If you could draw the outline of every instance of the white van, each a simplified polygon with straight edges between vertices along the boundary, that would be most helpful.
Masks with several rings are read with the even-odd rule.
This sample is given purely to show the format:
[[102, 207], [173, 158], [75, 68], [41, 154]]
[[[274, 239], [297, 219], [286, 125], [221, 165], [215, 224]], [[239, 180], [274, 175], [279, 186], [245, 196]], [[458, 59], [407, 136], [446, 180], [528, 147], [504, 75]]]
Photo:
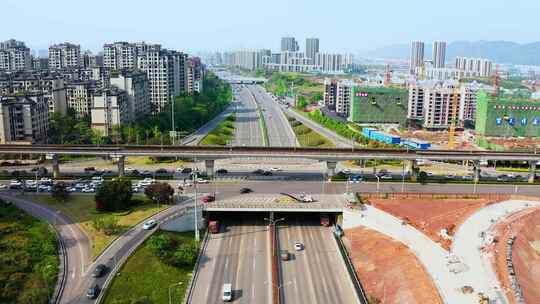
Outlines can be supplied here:
[[225, 303], [226, 302], [232, 301], [232, 284], [228, 283], [223, 285], [223, 292], [222, 299]]

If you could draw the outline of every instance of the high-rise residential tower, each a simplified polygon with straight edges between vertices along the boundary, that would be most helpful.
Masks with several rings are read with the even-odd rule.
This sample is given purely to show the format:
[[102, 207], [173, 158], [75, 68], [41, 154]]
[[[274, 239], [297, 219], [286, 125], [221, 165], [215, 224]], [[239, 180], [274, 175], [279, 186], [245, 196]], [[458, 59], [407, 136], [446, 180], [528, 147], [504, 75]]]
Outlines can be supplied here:
[[442, 41], [435, 41], [433, 42], [432, 55], [433, 67], [436, 68], [444, 68], [445, 66], [446, 46], [446, 42]]
[[417, 68], [423, 65], [424, 59], [424, 42], [418, 41], [414, 41], [411, 43], [410, 62], [410, 74], [415, 74], [416, 72], [416, 68]]
[[283, 52], [287, 51], [292, 52], [297, 52], [299, 49], [298, 43], [294, 37], [283, 37], [281, 40], [281, 51]]
[[306, 57], [311, 58], [313, 62], [314, 61], [317, 53], [319, 53], [319, 39], [317, 38], [307, 38], [306, 41], [306, 51], [305, 53]]
[[64, 43], [60, 44], [49, 46], [49, 68], [55, 70], [63, 69], [68, 68], [73, 68], [82, 66], [81, 54], [79, 45], [68, 43]]

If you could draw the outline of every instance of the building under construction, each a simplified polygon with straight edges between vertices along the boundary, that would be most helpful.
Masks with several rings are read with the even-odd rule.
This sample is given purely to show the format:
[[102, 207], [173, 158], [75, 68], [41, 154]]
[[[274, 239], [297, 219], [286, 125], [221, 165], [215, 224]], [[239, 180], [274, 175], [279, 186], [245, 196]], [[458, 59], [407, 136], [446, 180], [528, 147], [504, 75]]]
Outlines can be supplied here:
[[540, 100], [520, 99], [516, 99], [497, 97], [487, 94], [482, 91], [478, 94], [476, 109], [476, 131], [479, 135], [491, 137], [540, 137]]
[[372, 123], [377, 124], [381, 123], [388, 124], [395, 124], [406, 125], [407, 109], [408, 91], [404, 89], [377, 87], [353, 87], [352, 94], [351, 103], [348, 120], [357, 123]]

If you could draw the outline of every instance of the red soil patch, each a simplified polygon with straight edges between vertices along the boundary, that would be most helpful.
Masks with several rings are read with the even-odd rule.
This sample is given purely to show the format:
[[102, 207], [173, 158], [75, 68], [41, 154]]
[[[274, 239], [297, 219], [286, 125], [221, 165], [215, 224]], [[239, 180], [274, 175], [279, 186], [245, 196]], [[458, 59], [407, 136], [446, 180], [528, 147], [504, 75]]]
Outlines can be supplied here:
[[385, 304], [438, 304], [442, 302], [435, 286], [430, 276], [407, 246], [373, 230], [362, 227], [345, 231], [346, 242], [349, 246], [353, 263], [360, 279], [367, 294], [375, 297]]
[[501, 200], [500, 199], [480, 198], [467, 199], [451, 198], [450, 199], [444, 198], [439, 199], [431, 197], [415, 198], [401, 198], [400, 197], [387, 199], [371, 198], [369, 200], [373, 206], [404, 220], [417, 229], [425, 234], [434, 241], [442, 245], [445, 249], [449, 250], [451, 246], [452, 241], [441, 236], [440, 231], [446, 228], [448, 235], [452, 236], [461, 223], [462, 223], [477, 210], [485, 206]]
[[495, 254], [492, 260], [499, 279], [504, 289], [511, 304], [518, 303], [511, 286], [506, 259], [506, 242], [512, 235], [516, 235], [517, 238], [513, 246], [512, 260], [518, 282], [523, 292], [524, 298], [526, 303], [537, 303], [540, 298], [540, 264], [540, 209], [537, 208], [518, 212], [512, 215], [502, 222], [495, 226], [495, 234], [499, 240], [496, 244], [488, 249]]

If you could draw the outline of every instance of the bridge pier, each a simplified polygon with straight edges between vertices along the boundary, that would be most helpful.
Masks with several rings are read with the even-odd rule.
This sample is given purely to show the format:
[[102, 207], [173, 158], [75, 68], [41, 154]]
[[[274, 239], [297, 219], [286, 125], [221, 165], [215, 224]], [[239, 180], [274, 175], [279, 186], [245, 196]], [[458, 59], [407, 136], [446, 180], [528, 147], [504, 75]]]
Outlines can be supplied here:
[[207, 177], [209, 177], [209, 178], [214, 176], [214, 165], [215, 161], [213, 160], [205, 160], [205, 165]]
[[327, 176], [329, 179], [333, 177], [335, 175], [335, 171], [337, 166], [337, 162], [335, 161], [326, 161], [327, 169]]
[[118, 177], [124, 177], [125, 175], [125, 156], [119, 156], [116, 158], [118, 170]]
[[405, 164], [405, 170], [410, 177], [411, 181], [416, 182], [417, 180], [419, 169], [418, 165], [416, 160], [404, 160]]
[[528, 179], [528, 183], [532, 183], [531, 184], [535, 182], [536, 169], [537, 163], [536, 161], [530, 161], [529, 164], [529, 170]]
[[480, 180], [480, 161], [476, 160], [474, 161], [473, 162], [473, 179], [474, 183], [478, 183]]
[[58, 179], [56, 178], [60, 178], [60, 174], [59, 159], [58, 154], [52, 154], [50, 157], [52, 161], [53, 178]]

